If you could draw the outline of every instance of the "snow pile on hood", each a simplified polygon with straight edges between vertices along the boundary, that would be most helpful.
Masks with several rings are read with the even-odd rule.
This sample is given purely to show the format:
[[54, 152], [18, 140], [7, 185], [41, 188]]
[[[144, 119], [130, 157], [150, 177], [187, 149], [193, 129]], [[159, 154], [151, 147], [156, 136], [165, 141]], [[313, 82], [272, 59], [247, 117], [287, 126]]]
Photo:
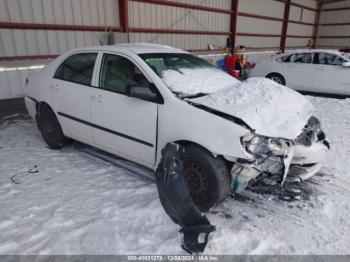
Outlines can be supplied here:
[[208, 94], [230, 87], [232, 87], [238, 83], [240, 83], [240, 81], [232, 77], [226, 73], [218, 69], [212, 68], [200, 68], [196, 69], [181, 69], [177, 71], [173, 70], [167, 70], [162, 73], [162, 78], [163, 80], [173, 92], [181, 93], [185, 95], [194, 95], [200, 93], [204, 93]]
[[314, 112], [312, 104], [302, 95], [293, 90], [288, 88], [268, 79], [262, 78], [252, 78], [235, 86], [214, 93], [210, 95], [188, 100], [195, 103], [201, 104], [219, 111], [238, 117], [247, 123], [258, 134], [271, 137], [277, 137], [291, 139], [295, 139]]

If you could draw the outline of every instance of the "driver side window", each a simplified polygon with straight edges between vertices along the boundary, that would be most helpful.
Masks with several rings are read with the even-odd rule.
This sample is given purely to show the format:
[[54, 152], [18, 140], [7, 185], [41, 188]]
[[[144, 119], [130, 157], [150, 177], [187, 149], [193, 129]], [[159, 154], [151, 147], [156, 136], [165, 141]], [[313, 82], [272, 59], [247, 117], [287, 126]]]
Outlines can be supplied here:
[[116, 55], [108, 54], [104, 54], [101, 67], [99, 83], [99, 87], [108, 90], [118, 93], [125, 94], [128, 86], [140, 86], [150, 88], [151, 84], [136, 65], [126, 58]]
[[297, 54], [293, 54], [290, 59], [292, 61], [290, 62], [297, 63], [302, 63], [311, 64], [313, 59], [313, 54], [311, 53], [295, 53]]

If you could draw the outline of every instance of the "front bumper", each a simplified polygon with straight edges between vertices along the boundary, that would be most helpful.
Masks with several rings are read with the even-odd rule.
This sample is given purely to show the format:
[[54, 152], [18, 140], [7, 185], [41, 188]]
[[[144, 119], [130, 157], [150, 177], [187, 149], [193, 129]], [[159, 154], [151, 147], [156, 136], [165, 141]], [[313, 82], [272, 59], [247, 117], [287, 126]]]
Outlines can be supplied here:
[[234, 192], [241, 192], [248, 184], [252, 180], [263, 174], [268, 174], [277, 179], [279, 183], [283, 184], [286, 180], [301, 181], [309, 178], [317, 173], [320, 169], [329, 149], [328, 143], [325, 139], [324, 141], [318, 141], [310, 146], [298, 145], [294, 145], [290, 147], [286, 155], [278, 157], [279, 156], [270, 156], [266, 158], [258, 158], [253, 162], [247, 162], [243, 161], [235, 163], [232, 168], [231, 173], [232, 180], [231, 187]]

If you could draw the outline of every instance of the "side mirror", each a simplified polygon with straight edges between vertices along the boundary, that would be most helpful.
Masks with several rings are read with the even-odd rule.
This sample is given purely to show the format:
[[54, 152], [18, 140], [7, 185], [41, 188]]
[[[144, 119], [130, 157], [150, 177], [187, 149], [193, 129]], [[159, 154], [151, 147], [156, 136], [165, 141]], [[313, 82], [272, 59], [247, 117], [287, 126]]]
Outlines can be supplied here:
[[344, 67], [350, 67], [350, 62], [346, 62], [341, 65]]
[[151, 101], [153, 102], [157, 100], [157, 94], [153, 92], [152, 91], [150, 88], [143, 86], [129, 86], [127, 92], [128, 96], [144, 100]]

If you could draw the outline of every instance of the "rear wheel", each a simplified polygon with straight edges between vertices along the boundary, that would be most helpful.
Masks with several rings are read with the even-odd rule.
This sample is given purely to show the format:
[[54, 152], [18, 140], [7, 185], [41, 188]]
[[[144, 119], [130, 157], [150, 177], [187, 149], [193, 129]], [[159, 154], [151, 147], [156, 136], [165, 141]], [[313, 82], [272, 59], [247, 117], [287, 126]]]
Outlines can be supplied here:
[[284, 85], [286, 84], [284, 77], [280, 74], [276, 73], [272, 73], [268, 75], [265, 77], [274, 81], [279, 84]]
[[186, 147], [183, 158], [184, 168], [184, 174], [188, 184], [188, 188], [193, 201], [200, 211], [206, 212], [215, 204], [225, 199], [230, 194], [230, 179], [228, 170], [225, 161], [219, 157], [214, 158], [209, 152], [195, 145], [191, 145]]
[[50, 148], [57, 150], [57, 149], [61, 149], [64, 145], [66, 140], [64, 136], [60, 125], [53, 110], [47, 105], [43, 104], [40, 109], [40, 113], [39, 115], [38, 122], [43, 138]]

